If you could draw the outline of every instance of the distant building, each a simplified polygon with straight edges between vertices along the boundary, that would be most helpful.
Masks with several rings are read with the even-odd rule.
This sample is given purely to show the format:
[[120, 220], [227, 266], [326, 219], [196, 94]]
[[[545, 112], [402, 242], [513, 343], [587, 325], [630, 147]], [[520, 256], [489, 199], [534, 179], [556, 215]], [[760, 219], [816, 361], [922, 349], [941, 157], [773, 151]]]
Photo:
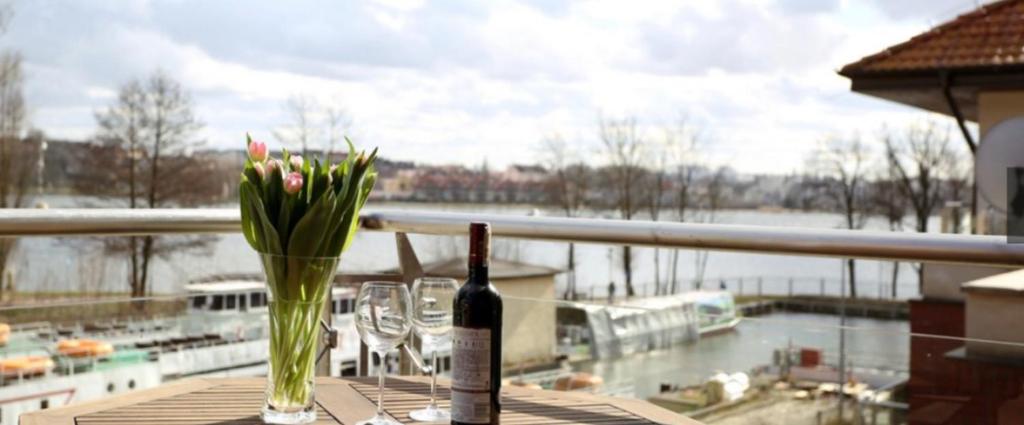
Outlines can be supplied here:
[[[1020, 272], [987, 278], [1007, 271], [999, 268], [925, 264], [921, 299], [911, 301], [911, 347], [908, 392], [911, 411], [907, 419], [911, 425], [938, 424], [968, 424], [985, 425], [1024, 424], [1024, 350], [1005, 345], [964, 341], [947, 337], [1024, 343], [1024, 288]], [[952, 116], [963, 126], [965, 120], [978, 123], [982, 137], [995, 125], [1009, 119], [1024, 116], [1024, 0], [1004, 0], [988, 4], [899, 44], [845, 66], [838, 72], [850, 79], [853, 91]], [[984, 223], [984, 199], [976, 203], [978, 223]], [[970, 134], [964, 130], [964, 137], [974, 150]], [[975, 171], [987, 165], [976, 164]]]

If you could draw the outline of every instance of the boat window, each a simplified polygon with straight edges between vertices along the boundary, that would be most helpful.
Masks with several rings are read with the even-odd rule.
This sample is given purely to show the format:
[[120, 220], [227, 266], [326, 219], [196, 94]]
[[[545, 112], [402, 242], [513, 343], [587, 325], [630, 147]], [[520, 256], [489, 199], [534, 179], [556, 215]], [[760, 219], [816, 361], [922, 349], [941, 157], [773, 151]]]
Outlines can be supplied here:
[[221, 310], [223, 309], [224, 301], [224, 296], [222, 295], [214, 295], [212, 301], [211, 308], [209, 309], [214, 310]]
[[128, 384], [128, 388], [130, 389], [134, 389], [135, 387], [135, 381], [133, 380], [129, 380]]
[[205, 306], [206, 302], [206, 297], [204, 296], [195, 296], [192, 300], [192, 307], [195, 309], [201, 309]]
[[340, 309], [339, 303], [336, 299], [331, 302], [331, 313], [334, 314], [338, 314]]
[[113, 393], [115, 389], [115, 387], [113, 383], [108, 383], [107, 390], [109, 393]]
[[357, 376], [357, 367], [355, 361], [342, 362], [341, 367], [340, 376], [344, 377], [353, 376]]
[[231, 310], [235, 309], [236, 305], [236, 296], [232, 294], [226, 297], [227, 301], [226, 309]]
[[238, 297], [239, 306], [241, 310], [246, 310], [247, 308], [247, 302], [248, 300], [245, 294], [239, 294]]
[[249, 294], [250, 301], [250, 305], [253, 307], [259, 307], [261, 306], [259, 298], [260, 298], [260, 293], [256, 292], [254, 292]]
[[49, 405], [49, 400], [45, 398], [40, 401], [40, 409], [43, 410], [48, 409]]

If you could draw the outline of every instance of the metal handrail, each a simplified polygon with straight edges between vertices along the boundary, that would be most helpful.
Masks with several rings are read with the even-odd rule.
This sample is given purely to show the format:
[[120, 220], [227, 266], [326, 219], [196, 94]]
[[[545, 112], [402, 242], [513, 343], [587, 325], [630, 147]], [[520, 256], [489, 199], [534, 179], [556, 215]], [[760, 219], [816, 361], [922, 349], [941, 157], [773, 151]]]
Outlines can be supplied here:
[[[874, 259], [1017, 267], [1024, 266], [1024, 244], [1009, 244], [1005, 237], [809, 228], [619, 220], [413, 211], [364, 211], [361, 226], [367, 230], [440, 235], [466, 234], [470, 221], [490, 221], [495, 236], [555, 241], [735, 251], [752, 253]], [[240, 217], [237, 209], [9, 209], [0, 211], [0, 237], [39, 236], [111, 236], [161, 234], [230, 233], [240, 231]]]

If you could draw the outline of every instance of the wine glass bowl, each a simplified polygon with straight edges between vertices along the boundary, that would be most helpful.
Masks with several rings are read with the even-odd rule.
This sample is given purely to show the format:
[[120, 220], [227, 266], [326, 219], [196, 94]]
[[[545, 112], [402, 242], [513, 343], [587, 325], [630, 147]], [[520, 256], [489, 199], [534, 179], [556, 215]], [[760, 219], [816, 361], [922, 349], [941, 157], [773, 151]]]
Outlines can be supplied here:
[[401, 425], [384, 415], [383, 397], [386, 362], [386, 354], [404, 341], [408, 335], [412, 326], [410, 318], [412, 310], [412, 304], [408, 288], [403, 282], [367, 282], [362, 285], [357, 296], [355, 310], [355, 325], [362, 341], [372, 351], [377, 353], [380, 363], [378, 370], [378, 395], [377, 412], [374, 417], [357, 423], [356, 425]]
[[422, 341], [424, 352], [428, 347], [431, 351], [431, 395], [430, 402], [426, 408], [410, 412], [410, 417], [415, 420], [425, 422], [445, 422], [450, 421], [450, 411], [437, 407], [436, 398], [437, 353], [438, 348], [450, 339], [453, 322], [453, 303], [458, 287], [455, 279], [426, 277], [418, 279], [414, 282], [412, 298], [413, 306], [412, 322], [415, 331]]

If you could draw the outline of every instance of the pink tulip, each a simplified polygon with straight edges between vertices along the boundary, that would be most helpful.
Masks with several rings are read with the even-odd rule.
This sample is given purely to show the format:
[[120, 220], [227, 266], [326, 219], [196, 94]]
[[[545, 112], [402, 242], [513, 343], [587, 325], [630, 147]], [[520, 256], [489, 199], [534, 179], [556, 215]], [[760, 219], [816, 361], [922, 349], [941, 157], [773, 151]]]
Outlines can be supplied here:
[[264, 162], [267, 158], [267, 147], [265, 143], [257, 141], [253, 141], [248, 144], [248, 150], [249, 158], [254, 162], [259, 163]]
[[296, 172], [301, 172], [303, 164], [303, 158], [299, 156], [290, 156], [290, 163], [291, 171]]
[[284, 189], [286, 193], [291, 194], [295, 194], [299, 192], [302, 188], [303, 184], [303, 178], [301, 174], [297, 172], [291, 172], [284, 178]]
[[275, 170], [281, 170], [282, 166], [282, 161], [278, 159], [269, 159], [266, 164], [266, 171], [268, 175], [272, 175]]
[[256, 162], [252, 165], [262, 181], [266, 178], [266, 171], [262, 162]]

